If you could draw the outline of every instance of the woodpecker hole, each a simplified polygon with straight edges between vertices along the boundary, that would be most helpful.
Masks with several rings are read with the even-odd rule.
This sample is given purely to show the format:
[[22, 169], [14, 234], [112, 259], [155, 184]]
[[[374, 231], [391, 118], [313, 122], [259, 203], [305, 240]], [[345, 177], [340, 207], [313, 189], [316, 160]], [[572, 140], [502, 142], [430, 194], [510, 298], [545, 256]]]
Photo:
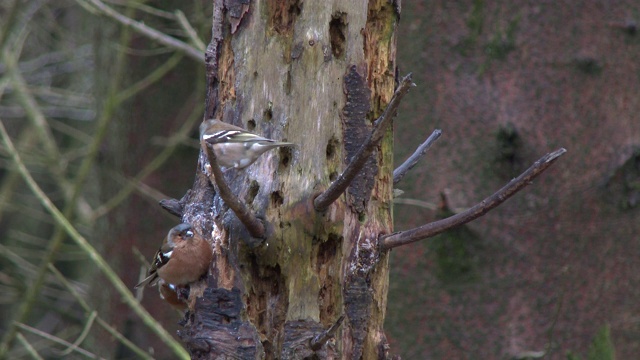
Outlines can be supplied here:
[[318, 301], [320, 308], [320, 317], [326, 319], [331, 318], [335, 318], [336, 314], [336, 308], [331, 300], [336, 298], [341, 290], [340, 286], [333, 286], [339, 281], [336, 281], [337, 274], [336, 267], [339, 267], [339, 262], [340, 254], [338, 249], [342, 248], [341, 244], [344, 237], [334, 233], [329, 233], [327, 239], [321, 242], [318, 246], [317, 258], [315, 263], [316, 271], [320, 279], [320, 283], [323, 284], [318, 294]]
[[333, 182], [334, 181], [336, 180], [338, 176], [337, 172], [333, 171], [335, 172], [331, 172], [329, 176], [329, 180]]
[[291, 74], [289, 70], [286, 75], [285, 83], [284, 84], [284, 88], [286, 95], [290, 95], [291, 94], [292, 80]]
[[345, 31], [346, 33], [346, 13], [342, 12], [337, 12], [332, 15], [332, 19], [329, 24], [329, 31], [331, 47], [332, 53], [334, 57], [339, 59], [343, 59], [344, 57], [346, 42]]
[[280, 161], [279, 166], [279, 170], [283, 170], [290, 165], [291, 160], [292, 156], [292, 148], [290, 147], [280, 147], [279, 149]]
[[338, 144], [338, 140], [337, 140], [334, 135], [328, 142], [326, 148], [326, 156], [327, 160], [331, 160], [335, 157], [336, 153], [336, 149]]
[[247, 128], [250, 132], [251, 131], [255, 130], [256, 126], [256, 121], [254, 119], [250, 119], [247, 123]]
[[283, 204], [284, 200], [280, 191], [275, 191], [271, 193], [271, 201], [273, 206], [280, 206]]
[[273, 104], [270, 102], [269, 102], [263, 113], [263, 118], [265, 121], [269, 121], [272, 120], [273, 116]]
[[251, 183], [247, 194], [246, 203], [249, 204], [253, 202], [258, 193], [260, 188], [259, 183], [255, 180], [254, 179]]

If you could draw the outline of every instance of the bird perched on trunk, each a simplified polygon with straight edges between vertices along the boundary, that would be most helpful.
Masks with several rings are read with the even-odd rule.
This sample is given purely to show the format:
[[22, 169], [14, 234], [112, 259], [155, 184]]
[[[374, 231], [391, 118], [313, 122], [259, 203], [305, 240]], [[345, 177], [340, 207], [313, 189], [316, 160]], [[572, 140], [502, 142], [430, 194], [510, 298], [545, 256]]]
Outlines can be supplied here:
[[200, 127], [200, 140], [211, 147], [216, 157], [218, 164], [227, 169], [233, 168], [240, 169], [247, 167], [258, 159], [261, 155], [267, 151], [277, 147], [290, 146], [295, 146], [295, 144], [286, 142], [280, 142], [259, 136], [234, 125], [228, 124], [216, 119], [204, 120]]
[[176, 226], [169, 231], [162, 246], [155, 254], [152, 266], [148, 271], [145, 279], [135, 286], [135, 288], [149, 284], [151, 286], [155, 285], [161, 277], [164, 282], [178, 286], [182, 286], [198, 280], [208, 269], [213, 257], [213, 253], [211, 245], [198, 234], [193, 231], [191, 225], [183, 223]]

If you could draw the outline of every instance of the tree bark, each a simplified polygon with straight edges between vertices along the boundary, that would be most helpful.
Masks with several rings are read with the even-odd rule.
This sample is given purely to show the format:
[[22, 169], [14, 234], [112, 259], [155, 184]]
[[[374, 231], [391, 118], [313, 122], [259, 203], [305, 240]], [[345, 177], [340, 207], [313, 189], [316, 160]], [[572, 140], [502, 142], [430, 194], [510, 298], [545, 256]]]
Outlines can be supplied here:
[[[225, 178], [232, 190], [266, 224], [267, 240], [253, 239], [234, 214], [216, 194], [205, 172], [206, 156], [201, 151], [193, 187], [175, 208], [182, 210], [182, 221], [190, 223], [211, 240], [215, 257], [207, 280], [191, 286], [190, 307], [184, 329], [179, 333], [194, 358], [295, 359], [311, 357], [353, 359], [388, 359], [388, 347], [383, 330], [388, 282], [388, 256], [377, 249], [378, 236], [392, 232], [393, 141], [390, 130], [345, 194], [321, 213], [313, 208], [313, 199], [339, 175], [371, 131], [373, 124], [393, 95], [396, 79], [396, 27], [399, 17], [399, 3], [384, 1], [278, 1], [218, 1], [214, 2], [214, 33], [207, 51], [207, 98], [205, 116], [218, 118], [270, 138], [297, 143], [296, 148], [284, 148], [266, 153], [256, 163], [241, 171], [226, 171]], [[317, 340], [327, 338], [325, 331], [335, 334], [334, 339], [320, 344]], [[333, 327], [344, 314], [344, 322]]]

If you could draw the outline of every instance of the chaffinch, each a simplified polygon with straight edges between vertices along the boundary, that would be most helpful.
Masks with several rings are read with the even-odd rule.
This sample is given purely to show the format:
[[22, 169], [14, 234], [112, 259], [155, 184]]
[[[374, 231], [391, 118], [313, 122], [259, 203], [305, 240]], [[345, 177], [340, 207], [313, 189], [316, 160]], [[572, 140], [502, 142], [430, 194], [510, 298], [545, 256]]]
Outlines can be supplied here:
[[214, 119], [204, 120], [200, 127], [200, 140], [211, 146], [217, 159], [219, 165], [227, 169], [232, 168], [241, 169], [247, 167], [258, 159], [261, 155], [267, 151], [277, 147], [288, 146], [295, 146], [295, 144], [286, 142], [279, 142], [256, 135], [236, 126]]
[[135, 288], [149, 284], [151, 286], [155, 285], [159, 278], [170, 284], [177, 286], [186, 285], [199, 279], [208, 269], [213, 257], [213, 253], [210, 244], [199, 235], [193, 231], [191, 225], [183, 223], [176, 226], [170, 230], [161, 248], [156, 252], [152, 266], [148, 271], [145, 279], [135, 286]]

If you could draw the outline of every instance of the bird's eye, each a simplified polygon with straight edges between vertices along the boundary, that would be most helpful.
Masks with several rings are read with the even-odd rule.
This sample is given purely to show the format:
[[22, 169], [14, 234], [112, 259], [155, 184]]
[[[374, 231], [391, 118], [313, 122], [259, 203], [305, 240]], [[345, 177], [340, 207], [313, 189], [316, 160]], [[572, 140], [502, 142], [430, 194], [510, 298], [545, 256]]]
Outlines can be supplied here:
[[189, 230], [185, 232], [185, 237], [189, 237], [189, 238], [193, 236], [193, 232], [190, 230]]

